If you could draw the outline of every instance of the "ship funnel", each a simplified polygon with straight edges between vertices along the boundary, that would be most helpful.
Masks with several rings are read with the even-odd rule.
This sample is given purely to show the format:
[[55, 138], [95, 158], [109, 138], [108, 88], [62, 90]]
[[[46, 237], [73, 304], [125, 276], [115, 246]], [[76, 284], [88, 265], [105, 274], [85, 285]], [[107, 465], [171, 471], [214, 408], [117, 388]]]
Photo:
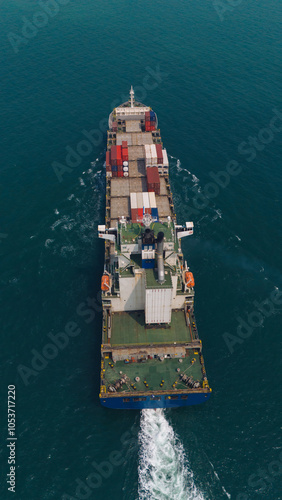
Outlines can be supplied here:
[[164, 232], [160, 231], [157, 236], [157, 260], [158, 276], [158, 280], [160, 284], [164, 283], [165, 279], [164, 269], [163, 250], [163, 244]]

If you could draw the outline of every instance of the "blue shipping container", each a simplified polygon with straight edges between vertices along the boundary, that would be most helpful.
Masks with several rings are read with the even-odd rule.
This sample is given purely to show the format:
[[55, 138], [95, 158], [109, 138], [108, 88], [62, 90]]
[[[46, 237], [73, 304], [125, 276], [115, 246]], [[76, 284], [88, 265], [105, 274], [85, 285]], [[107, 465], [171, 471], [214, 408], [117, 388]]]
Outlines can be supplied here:
[[158, 209], [156, 208], [152, 208], [151, 210], [151, 214], [153, 218], [157, 218], [158, 220]]
[[113, 165], [112, 167], [112, 171], [117, 171], [118, 169], [117, 165]]

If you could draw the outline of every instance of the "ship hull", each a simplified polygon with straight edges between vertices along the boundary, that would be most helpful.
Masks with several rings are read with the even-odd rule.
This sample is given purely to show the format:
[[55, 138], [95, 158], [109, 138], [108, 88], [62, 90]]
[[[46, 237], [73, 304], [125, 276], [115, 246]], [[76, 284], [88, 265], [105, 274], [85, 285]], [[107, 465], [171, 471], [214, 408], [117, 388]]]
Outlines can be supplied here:
[[146, 409], [169, 408], [185, 407], [188, 406], [197, 405], [205, 402], [209, 399], [211, 394], [199, 393], [194, 394], [189, 394], [187, 399], [181, 399], [181, 395], [176, 399], [167, 399], [167, 395], [162, 395], [158, 400], [147, 395], [145, 401], [134, 401], [134, 397], [126, 398], [130, 401], [125, 402], [124, 397], [109, 397], [100, 399], [101, 404], [107, 408], [116, 409], [128, 409], [137, 410]]

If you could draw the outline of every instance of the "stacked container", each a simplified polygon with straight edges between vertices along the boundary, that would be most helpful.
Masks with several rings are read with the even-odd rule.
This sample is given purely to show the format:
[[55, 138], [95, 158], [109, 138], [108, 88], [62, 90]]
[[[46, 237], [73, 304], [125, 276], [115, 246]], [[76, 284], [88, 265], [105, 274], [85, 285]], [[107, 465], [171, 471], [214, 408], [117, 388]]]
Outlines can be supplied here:
[[156, 201], [155, 192], [140, 192], [138, 193], [131, 193], [130, 195], [131, 215], [131, 219], [133, 223], [141, 222], [143, 218], [144, 213], [151, 214], [154, 221], [159, 221], [158, 214], [158, 210], [156, 205]]
[[149, 144], [146, 144], [145, 147], [145, 158], [146, 168], [152, 165], [151, 153], [151, 149]]
[[128, 162], [128, 148], [127, 141], [122, 141], [122, 159], [123, 163], [124, 161]]
[[147, 179], [148, 192], [154, 192], [158, 195], [160, 195], [160, 178], [158, 170], [158, 167], [153, 166], [146, 169]]
[[132, 193], [130, 194], [131, 212], [131, 218], [132, 222], [137, 222], [138, 213], [137, 204], [137, 197], [136, 193]]
[[123, 177], [123, 173], [122, 152], [122, 146], [112, 145], [111, 150], [106, 152], [106, 169], [109, 173], [111, 170], [113, 178], [114, 177]]
[[154, 112], [152, 111], [149, 111], [145, 112], [145, 131], [151, 131], [155, 130], [156, 117]]
[[156, 166], [157, 164], [157, 155], [156, 146], [155, 144], [151, 144], [150, 147], [151, 156], [152, 160], [152, 166]]
[[113, 132], [117, 132], [117, 122], [112, 122], [112, 130]]
[[163, 157], [162, 148], [161, 144], [156, 144], [157, 160], [158, 165], [162, 166], [163, 162]]
[[137, 200], [137, 204], [138, 218], [142, 219], [143, 217], [143, 193], [136, 193]]
[[151, 211], [152, 218], [156, 221], [158, 221], [158, 211], [156, 203], [155, 192], [149, 192], [149, 199], [150, 203]]
[[163, 166], [164, 168], [168, 168], [169, 166], [168, 157], [166, 149], [164, 149], [162, 150], [163, 158]]
[[148, 192], [144, 192], [142, 193], [143, 197], [143, 212], [151, 214], [151, 210], [149, 198], [149, 194]]

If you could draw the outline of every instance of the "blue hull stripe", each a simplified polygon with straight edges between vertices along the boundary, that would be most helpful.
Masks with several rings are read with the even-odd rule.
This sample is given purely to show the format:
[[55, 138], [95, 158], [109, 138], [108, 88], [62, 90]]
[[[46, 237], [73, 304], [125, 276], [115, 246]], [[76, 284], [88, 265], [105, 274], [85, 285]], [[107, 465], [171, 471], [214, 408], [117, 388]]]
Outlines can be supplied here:
[[[181, 407], [199, 404], [205, 402], [209, 399], [211, 394], [207, 393], [200, 393], [196, 394], [188, 394], [187, 399], [183, 399], [180, 394], [176, 399], [168, 399], [168, 396], [164, 395], [156, 397], [151, 396], [147, 396], [143, 398], [123, 397], [113, 397], [101, 398], [100, 401], [103, 406], [113, 409], [143, 409], [150, 408], [148, 409], [163, 408], [170, 408]], [[138, 401], [134, 401], [134, 399], [139, 399]]]

